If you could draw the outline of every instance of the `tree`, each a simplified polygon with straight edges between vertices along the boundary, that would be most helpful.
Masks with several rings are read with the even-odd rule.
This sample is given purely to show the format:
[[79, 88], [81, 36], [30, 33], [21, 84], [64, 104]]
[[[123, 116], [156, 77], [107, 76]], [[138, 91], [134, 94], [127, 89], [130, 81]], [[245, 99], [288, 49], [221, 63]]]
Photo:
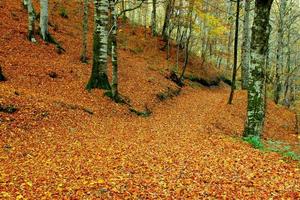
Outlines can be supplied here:
[[182, 72], [179, 78], [179, 79], [181, 83], [179, 84], [183, 84], [182, 83], [187, 66], [189, 58], [189, 49], [190, 41], [192, 34], [193, 15], [194, 4], [194, 0], [191, 0], [189, 3], [189, 7], [188, 18], [189, 22], [188, 23], [188, 27], [189, 33], [186, 31], [187, 36], [185, 44], [185, 58]]
[[34, 38], [35, 24], [35, 12], [33, 8], [32, 1], [33, 0], [27, 0], [27, 4], [28, 16], [28, 37], [29, 41], [33, 42], [35, 43], [36, 41], [35, 36]]
[[284, 60], [283, 56], [284, 56], [283, 50], [284, 46], [284, 34], [285, 20], [286, 4], [287, 4], [286, 0], [280, 0], [279, 17], [278, 35], [277, 42], [278, 40], [277, 49], [277, 56], [275, 77], [274, 86], [274, 101], [276, 104], [279, 103], [281, 90], [282, 90], [282, 85], [281, 74], [283, 70], [284, 64]]
[[173, 11], [174, 4], [175, 0], [168, 0], [167, 3], [167, 5], [166, 9], [164, 22], [162, 30], [162, 34], [163, 40], [167, 42], [169, 36], [168, 33], [170, 21]]
[[152, 36], [157, 36], [156, 23], [156, 0], [152, 0], [152, 7], [151, 22], [151, 30]]
[[249, 68], [248, 96], [247, 117], [244, 132], [244, 137], [261, 137], [263, 129], [265, 113], [265, 100], [264, 102], [265, 94], [265, 63], [266, 55], [268, 47], [268, 42], [271, 28], [269, 23], [270, 11], [273, 1], [274, 0], [255, 0], [255, 15], [253, 24], [252, 28], [251, 51], [251, 62]]
[[43, 40], [49, 42], [51, 39], [51, 37], [48, 31], [48, 0], [40, 0], [40, 9], [41, 7], [40, 16], [40, 33]]
[[108, 12], [109, 4], [108, 0], [94, 0], [94, 22], [93, 45], [93, 63], [91, 75], [87, 85], [85, 89], [90, 90], [96, 88], [106, 89], [109, 90], [110, 86], [108, 79], [107, 72], [107, 66], [108, 34], [107, 25], [108, 27]]
[[83, 46], [82, 53], [80, 59], [83, 63], [87, 63], [88, 58], [87, 57], [87, 42], [88, 26], [88, 12], [89, 0], [84, 0], [84, 7], [83, 24], [83, 31], [82, 42]]
[[112, 71], [112, 84], [111, 88], [112, 98], [116, 101], [118, 101], [118, 65], [117, 46], [117, 32], [118, 28], [117, 19], [118, 18], [116, 13], [115, 6], [116, 3], [115, 0], [110, 0], [110, 5], [112, 22], [111, 35], [111, 49]]
[[248, 81], [248, 72], [250, 61], [250, 44], [251, 40], [250, 35], [250, 11], [251, 1], [249, 0], [244, 0], [244, 17], [243, 30], [243, 34], [241, 54], [241, 71], [242, 85], [242, 89], [247, 89]]
[[236, 24], [235, 31], [234, 49], [234, 62], [232, 75], [232, 79], [231, 90], [228, 102], [228, 104], [232, 104], [232, 103], [234, 92], [236, 85], [236, 80], [237, 66], [238, 46], [239, 22], [240, 4], [240, 0], [237, 0], [236, 9], [236, 19], [235, 26]]

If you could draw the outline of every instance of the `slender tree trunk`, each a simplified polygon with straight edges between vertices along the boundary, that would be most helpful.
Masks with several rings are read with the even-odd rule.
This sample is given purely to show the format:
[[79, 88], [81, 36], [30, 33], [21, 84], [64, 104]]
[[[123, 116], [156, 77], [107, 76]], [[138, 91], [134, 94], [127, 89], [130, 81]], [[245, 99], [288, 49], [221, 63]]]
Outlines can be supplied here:
[[236, 24], [235, 31], [234, 49], [234, 62], [232, 75], [232, 79], [231, 90], [228, 102], [228, 104], [232, 104], [233, 96], [234, 96], [234, 92], [236, 85], [236, 79], [238, 55], [238, 42], [239, 26], [239, 22], [240, 4], [240, 0], [237, 0], [236, 11], [236, 19], [235, 26]]
[[289, 26], [287, 37], [287, 59], [286, 64], [287, 70], [285, 83], [284, 97], [284, 105], [288, 107], [290, 106], [291, 102], [290, 103], [290, 98], [288, 94], [289, 94], [288, 91], [290, 90], [291, 82], [291, 75], [292, 77], [291, 70], [291, 46], [290, 48], [291, 32], [290, 28]]
[[[122, 0], [122, 11], [124, 11], [126, 9], [125, 0]], [[123, 12], [122, 17], [122, 19], [125, 23], [126, 19], [126, 12]]]
[[187, 38], [185, 46], [185, 58], [182, 72], [179, 78], [179, 79], [182, 83], [184, 76], [187, 66], [189, 58], [189, 45], [192, 34], [192, 30], [193, 16], [194, 0], [191, 0], [191, 2], [189, 2], [189, 15], [188, 17], [189, 21], [189, 25], [188, 30], [189, 28], [189, 35], [188, 33]]
[[164, 41], [168, 41], [167, 40], [169, 36], [168, 33], [170, 21], [172, 15], [174, 2], [176, 0], [168, 0], [166, 9], [164, 22], [162, 30], [162, 36]]
[[48, 0], [40, 0], [40, 5], [41, 9], [40, 16], [40, 33], [43, 40], [48, 41], [49, 41], [48, 23]]
[[112, 98], [117, 101], [118, 95], [118, 65], [117, 46], [117, 31], [118, 27], [117, 20], [117, 16], [115, 8], [115, 0], [111, 0], [110, 5], [112, 21], [113, 22], [112, 27], [111, 35], [112, 51], [111, 55], [112, 63], [112, 87], [111, 85]]
[[247, 116], [244, 133], [244, 137], [261, 137], [263, 131], [265, 112], [265, 103], [264, 99], [265, 91], [264, 93], [265, 88], [264, 83], [265, 85], [265, 62], [270, 32], [270, 28], [269, 21], [270, 11], [273, 0], [256, 0], [255, 5], [255, 15], [252, 29], [251, 52], [251, 62], [249, 70], [248, 95], [248, 99]]
[[286, 0], [280, 0], [279, 20], [278, 35], [277, 53], [276, 68], [275, 74], [274, 91], [274, 101], [277, 105], [279, 103], [281, 90], [282, 90], [281, 75], [284, 66], [283, 52], [284, 44], [283, 39], [284, 41], [284, 28], [285, 22], [284, 17], [285, 19], [286, 5]]
[[108, 12], [109, 4], [108, 0], [94, 0], [94, 25], [93, 48], [93, 64], [91, 76], [87, 85], [85, 89], [90, 90], [96, 88], [106, 89], [110, 90], [110, 85], [108, 80], [107, 71], [107, 55], [108, 45], [107, 47], [108, 41], [108, 32], [107, 28], [108, 24]]
[[83, 23], [83, 27], [82, 44], [82, 52], [80, 60], [84, 63], [87, 63], [88, 59], [87, 56], [87, 44], [88, 28], [88, 12], [89, 4], [89, 0], [84, 0], [84, 8]]
[[36, 41], [36, 40], [34, 36], [35, 32], [35, 13], [33, 7], [32, 0], [28, 0], [27, 2], [28, 18], [28, 37], [29, 41], [33, 42], [34, 44]]
[[228, 38], [227, 49], [228, 55], [226, 61], [226, 70], [230, 70], [231, 68], [231, 51], [233, 35], [233, 23], [231, 19], [233, 14], [232, 11], [232, 6], [233, 4], [231, 0], [229, 0], [228, 4], [227, 13], [228, 17], [227, 15], [229, 25], [229, 29]]
[[242, 89], [247, 89], [248, 81], [248, 73], [250, 61], [250, 44], [251, 40], [250, 35], [250, 11], [251, 1], [247, 0], [244, 0], [244, 6], [245, 4], [244, 13], [243, 33], [243, 39], [241, 55], [241, 65], [242, 65], [241, 69]]
[[152, 36], [157, 36], [156, 25], [156, 0], [152, 0], [152, 8], [151, 23], [151, 30]]

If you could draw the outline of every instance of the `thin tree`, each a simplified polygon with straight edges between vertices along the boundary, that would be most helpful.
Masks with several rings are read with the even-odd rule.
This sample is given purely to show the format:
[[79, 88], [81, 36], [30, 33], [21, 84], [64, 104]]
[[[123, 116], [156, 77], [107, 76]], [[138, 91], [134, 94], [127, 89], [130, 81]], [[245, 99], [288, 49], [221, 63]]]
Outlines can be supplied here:
[[265, 103], [264, 99], [265, 95], [265, 62], [270, 32], [270, 25], [269, 23], [270, 11], [273, 1], [274, 0], [255, 0], [255, 15], [253, 24], [252, 28], [251, 51], [251, 61], [249, 71], [248, 94], [247, 118], [245, 125], [244, 134], [243, 132], [244, 137], [256, 137], [260, 138], [262, 134], [263, 130], [265, 114]]
[[93, 63], [92, 70], [90, 78], [86, 87], [87, 90], [92, 90], [90, 89], [98, 88], [110, 90], [110, 85], [108, 80], [107, 71], [107, 66], [108, 34], [107, 25], [108, 27], [108, 12], [109, 4], [108, 0], [94, 0], [94, 22], [93, 45]]
[[234, 49], [234, 62], [232, 74], [232, 79], [231, 90], [228, 102], [228, 104], [232, 104], [233, 96], [234, 96], [234, 92], [236, 85], [236, 77], [237, 69], [238, 47], [238, 43], [239, 27], [239, 23], [240, 5], [240, 0], [237, 0], [236, 9], [236, 13], [235, 32]]
[[156, 23], [156, 5], [157, 7], [156, 2], [156, 0], [152, 0], [152, 6], [151, 21], [151, 30], [152, 36], [157, 36]]
[[41, 7], [40, 16], [40, 34], [43, 40], [49, 42], [51, 39], [50, 35], [48, 31], [48, 0], [40, 0], [40, 9]]
[[189, 10], [188, 17], [189, 23], [188, 27], [189, 33], [187, 33], [187, 37], [185, 45], [185, 58], [182, 72], [179, 78], [179, 79], [181, 83], [179, 84], [182, 84], [184, 76], [187, 66], [189, 59], [189, 47], [190, 41], [192, 34], [192, 30], [193, 16], [194, 0], [191, 0], [190, 4], [189, 2]]
[[82, 53], [80, 59], [83, 63], [87, 63], [88, 59], [87, 56], [87, 42], [88, 26], [88, 14], [89, 0], [84, 0], [84, 7], [83, 24], [83, 28], [82, 45], [83, 45], [82, 48]]
[[167, 3], [167, 5], [165, 13], [165, 17], [163, 26], [162, 31], [162, 36], [164, 41], [167, 42], [169, 36], [168, 33], [170, 21], [173, 11], [175, 0], [168, 0]]
[[112, 83], [111, 88], [112, 98], [116, 101], [118, 101], [118, 64], [117, 45], [117, 34], [118, 26], [117, 21], [118, 17], [116, 13], [115, 6], [116, 3], [115, 0], [110, 0], [110, 5], [112, 22], [111, 35], [111, 49], [112, 71]]
[[276, 65], [275, 73], [274, 90], [274, 101], [277, 105], [279, 103], [281, 91], [282, 91], [282, 84], [281, 75], [283, 71], [284, 63], [284, 55], [283, 51], [284, 45], [284, 36], [285, 20], [286, 4], [287, 4], [286, 0], [280, 0], [279, 17], [278, 33], [277, 31], [278, 36], [277, 41], [278, 41], [277, 46]]
[[35, 36], [34, 38], [35, 30], [35, 12], [33, 7], [32, 0], [27, 0], [28, 19], [28, 40], [35, 43], [36, 41]]

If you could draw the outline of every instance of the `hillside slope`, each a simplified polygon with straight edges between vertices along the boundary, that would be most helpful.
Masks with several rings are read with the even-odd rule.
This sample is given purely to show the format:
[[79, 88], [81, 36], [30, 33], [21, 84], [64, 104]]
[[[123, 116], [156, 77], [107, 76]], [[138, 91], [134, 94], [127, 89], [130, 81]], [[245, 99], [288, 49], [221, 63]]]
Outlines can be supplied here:
[[[174, 65], [174, 60], [166, 60], [165, 52], [159, 50], [162, 44], [159, 38], [150, 38], [149, 30], [120, 23], [119, 39], [120, 73], [120, 92], [131, 100], [132, 105], [141, 111], [146, 106], [151, 109], [152, 115], [147, 118], [139, 117], [129, 111], [127, 106], [116, 104], [103, 95], [103, 91], [95, 90], [90, 93], [84, 89], [91, 71], [91, 64], [86, 65], [79, 62], [81, 38], [81, 5], [72, 1], [51, 1], [50, 21], [52, 25], [50, 31], [66, 50], [64, 54], [57, 54], [53, 45], [49, 45], [39, 40], [39, 44], [32, 44], [26, 40], [27, 13], [20, 3], [6, 0], [0, 2], [0, 54], [0, 63], [8, 80], [0, 85], [0, 105], [14, 105], [18, 110], [12, 114], [0, 112], [0, 197], [38, 199], [42, 198], [51, 199], [114, 198], [118, 199], [159, 198], [240, 197], [249, 198], [262, 197], [300, 197], [300, 180], [299, 165], [293, 162], [285, 163], [278, 154], [261, 152], [231, 136], [241, 136], [245, 119], [246, 103], [246, 91], [237, 91], [233, 105], [226, 105], [229, 90], [225, 84], [214, 88], [209, 88], [190, 82], [182, 90], [178, 97], [160, 103], [156, 95], [171, 88], [176, 89], [176, 85], [165, 77]], [[298, 145], [295, 131], [295, 115], [286, 109], [278, 107], [272, 103], [268, 103], [268, 110], [264, 138], [279, 139]], [[197, 68], [197, 60], [192, 60], [188, 68], [199, 75], [213, 78], [217, 75], [213, 69], [206, 67], [202, 69]], [[59, 16], [58, 2], [62, 2], [68, 11], [69, 19], [64, 19]], [[50, 72], [58, 73], [57, 79], [49, 77]], [[89, 34], [89, 46], [91, 46], [92, 32]]]

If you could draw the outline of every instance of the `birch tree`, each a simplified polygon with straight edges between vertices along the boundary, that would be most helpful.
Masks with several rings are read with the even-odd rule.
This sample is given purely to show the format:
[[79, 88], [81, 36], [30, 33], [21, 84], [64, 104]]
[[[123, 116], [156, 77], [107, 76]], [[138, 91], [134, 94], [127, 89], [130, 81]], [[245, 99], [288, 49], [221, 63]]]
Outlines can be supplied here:
[[40, 33], [43, 40], [48, 42], [50, 40], [50, 36], [48, 30], [48, 0], [40, 0], [40, 9], [41, 7], [40, 16]]
[[111, 35], [111, 49], [112, 71], [112, 83], [111, 88], [112, 98], [116, 101], [118, 101], [118, 65], [117, 46], [117, 32], [118, 28], [117, 19], [117, 14], [115, 8], [115, 4], [116, 4], [115, 0], [110, 0], [110, 5], [112, 22]]
[[84, 6], [83, 10], [84, 8], [83, 23], [83, 28], [82, 45], [82, 52], [80, 60], [84, 63], [87, 63], [88, 58], [87, 57], [87, 42], [88, 26], [88, 12], [89, 0], [84, 0]]
[[152, 0], [152, 6], [151, 21], [151, 30], [152, 36], [157, 36], [156, 23], [156, 0]]
[[265, 103], [264, 99], [265, 93], [265, 63], [266, 55], [268, 47], [268, 42], [271, 28], [269, 23], [270, 11], [273, 1], [274, 0], [255, 0], [255, 14], [252, 29], [251, 52], [251, 61], [249, 69], [248, 96], [247, 116], [244, 133], [244, 137], [256, 137], [260, 138], [262, 134], [263, 130], [264, 121], [265, 113]]
[[274, 101], [276, 104], [279, 103], [281, 90], [282, 90], [282, 84], [281, 75], [283, 71], [284, 63], [284, 57], [283, 59], [284, 53], [283, 49], [284, 47], [284, 30], [285, 20], [286, 4], [287, 4], [286, 0], [280, 0], [279, 16], [278, 35], [277, 42], [278, 40], [277, 46], [276, 65], [275, 73], [274, 90]]
[[251, 1], [249, 0], [244, 0], [244, 14], [243, 33], [242, 39], [241, 58], [241, 71], [242, 85], [242, 89], [247, 89], [248, 81], [248, 73], [250, 61], [250, 44], [251, 40], [250, 35], [250, 13]]
[[106, 89], [109, 90], [110, 86], [108, 79], [107, 72], [107, 66], [108, 34], [107, 25], [108, 27], [108, 12], [109, 4], [108, 0], [94, 0], [94, 22], [93, 45], [93, 63], [91, 75], [87, 85], [85, 89], [90, 90], [96, 88]]
[[28, 16], [28, 37], [29, 41], [30, 41], [35, 43], [36, 41], [36, 40], [34, 36], [35, 26], [35, 13], [33, 7], [32, 0], [27, 0], [27, 4]]

